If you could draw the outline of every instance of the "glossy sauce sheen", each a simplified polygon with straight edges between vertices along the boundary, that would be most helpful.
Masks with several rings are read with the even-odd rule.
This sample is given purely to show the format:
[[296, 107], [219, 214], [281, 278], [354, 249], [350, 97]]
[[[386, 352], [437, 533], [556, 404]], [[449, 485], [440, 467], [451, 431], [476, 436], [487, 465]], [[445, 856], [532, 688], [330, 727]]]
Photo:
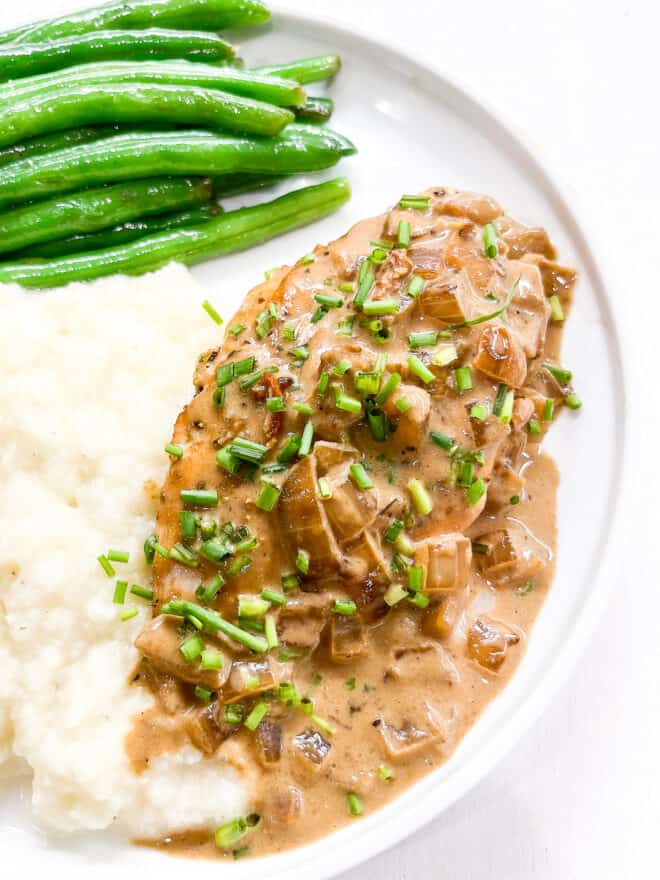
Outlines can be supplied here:
[[[235, 847], [255, 855], [298, 846], [358, 819], [349, 814], [347, 795], [354, 792], [368, 814], [444, 761], [515, 669], [554, 573], [556, 468], [540, 451], [551, 398], [556, 418], [571, 387], [559, 383], [541, 364], [558, 362], [562, 322], [550, 321], [549, 296], [556, 295], [567, 314], [576, 274], [558, 264], [546, 232], [517, 224], [488, 197], [432, 188], [427, 209], [395, 211], [356, 225], [349, 234], [254, 289], [229, 327], [246, 325], [240, 336], [227, 335], [221, 349], [202, 355], [195, 377], [197, 395], [178, 418], [172, 442], [184, 446], [183, 458], [173, 462], [162, 492], [157, 526], [158, 542], [168, 549], [181, 540], [179, 518], [182, 489], [218, 489], [219, 507], [195, 513], [246, 528], [258, 541], [247, 568], [235, 576], [199, 556], [200, 538], [189, 544], [197, 562], [192, 568], [157, 555], [154, 562], [155, 620], [136, 643], [145, 656], [134, 679], [157, 694], [157, 706], [137, 719], [126, 745], [136, 773], [145, 769], [153, 757], [189, 741], [208, 754], [215, 752], [244, 772], [260, 822]], [[310, 562], [299, 591], [286, 593], [286, 606], [271, 606], [281, 644], [266, 654], [251, 654], [226, 637], [202, 633], [206, 647], [224, 652], [224, 671], [208, 673], [181, 657], [182, 618], [157, 613], [173, 597], [200, 603], [195, 590], [220, 570], [227, 581], [210, 607], [237, 623], [237, 595], [258, 595], [265, 586], [280, 592], [280, 576], [294, 571], [297, 550], [308, 549]], [[216, 452], [239, 436], [269, 447], [262, 464], [273, 464], [289, 433], [301, 434], [309, 418], [315, 427], [312, 452], [267, 478], [283, 490], [276, 508], [268, 513], [254, 506], [262, 484], [229, 474], [216, 464]], [[379, 386], [395, 371], [403, 381], [383, 406], [391, 432], [384, 442], [374, 440], [363, 416], [337, 409], [332, 388], [323, 397], [316, 393], [320, 374], [328, 370], [349, 397], [365, 399], [354, 387], [355, 373], [371, 371], [379, 353], [389, 358]], [[396, 300], [399, 312], [379, 319], [391, 330], [391, 340], [381, 345], [352, 304], [356, 292], [340, 292], [344, 304], [312, 323], [316, 294], [337, 296], [339, 284], [356, 283], [361, 263], [380, 239], [395, 245], [374, 268], [375, 280], [368, 299]], [[391, 609], [382, 597], [395, 584], [408, 585], [408, 573], [391, 566], [396, 548], [382, 536], [394, 520], [405, 522], [407, 564], [423, 568], [425, 608], [416, 607], [405, 597]], [[279, 368], [242, 392], [238, 378], [226, 386], [223, 407], [213, 402], [218, 367], [254, 355], [255, 369], [271, 365]], [[225, 857], [208, 833], [193, 828], [189, 833], [151, 844], [179, 854]], [[257, 732], [224, 722], [223, 703], [244, 705], [244, 716], [263, 698], [269, 709]], [[411, 478], [422, 481], [434, 505], [430, 514], [417, 513], [407, 486]], [[312, 716], [276, 697], [282, 683], [294, 683], [297, 693], [313, 702]], [[449, 331], [433, 345], [411, 350], [408, 334], [425, 330]], [[515, 392], [509, 418], [493, 415], [500, 384]], [[255, 335], [255, 319], [273, 301], [279, 311], [261, 340]], [[484, 255], [483, 226], [490, 221], [497, 229], [498, 256], [490, 260]], [[349, 465], [362, 461], [374, 486], [360, 490], [348, 474]], [[425, 384], [410, 370], [408, 355], [416, 354], [435, 375]], [[455, 368], [471, 365], [472, 388], [457, 390]], [[346, 616], [331, 612], [335, 599], [355, 601], [358, 613]], [[433, 355], [450, 344], [456, 346], [456, 361], [434, 365]], [[283, 395], [287, 413], [269, 414], [263, 399]], [[396, 248], [401, 219], [411, 225], [411, 246]], [[202, 706], [192, 691], [197, 683], [213, 691], [211, 704]], [[422, 278], [425, 287], [415, 299], [405, 295], [413, 275]], [[431, 430], [454, 439], [453, 453], [431, 440]], [[331, 482], [332, 498], [318, 498], [318, 477]], [[351, 337], [336, 334], [341, 322], [355, 313]], [[490, 320], [456, 328], [507, 305], [506, 311]], [[278, 760], [260, 746], [268, 737], [280, 746]], [[469, 498], [469, 488], [479, 477], [488, 491]], [[239, 684], [240, 675], [255, 661], [262, 667], [249, 667], [251, 688]], [[312, 416], [292, 410], [295, 401], [312, 405]], [[296, 326], [296, 341], [286, 340], [282, 327]], [[394, 404], [404, 395], [412, 405], [403, 412]], [[289, 353], [302, 345], [309, 351], [304, 360]], [[486, 408], [485, 420], [474, 416], [473, 406]]]

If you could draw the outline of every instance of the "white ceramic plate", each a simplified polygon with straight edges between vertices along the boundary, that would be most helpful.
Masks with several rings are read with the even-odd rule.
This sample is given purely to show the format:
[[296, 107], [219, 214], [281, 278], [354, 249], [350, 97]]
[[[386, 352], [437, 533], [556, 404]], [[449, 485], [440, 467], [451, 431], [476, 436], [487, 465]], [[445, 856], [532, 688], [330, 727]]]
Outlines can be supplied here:
[[[395, 50], [330, 23], [279, 12], [268, 31], [245, 36], [243, 55], [251, 65], [334, 51], [342, 53], [344, 68], [329, 90], [338, 107], [332, 124], [356, 141], [360, 155], [344, 161], [338, 172], [348, 174], [354, 188], [353, 200], [337, 214], [314, 226], [255, 249], [194, 270], [212, 287], [214, 301], [223, 303], [227, 316], [267, 268], [297, 259], [315, 244], [343, 233], [352, 222], [381, 211], [401, 194], [441, 183], [493, 194], [513, 216], [548, 228], [563, 260], [580, 268], [581, 278], [565, 339], [564, 362], [573, 369], [579, 391], [586, 403], [579, 415], [563, 414], [547, 442], [559, 463], [562, 475], [559, 503], [560, 532], [557, 579], [534, 631], [527, 654], [511, 685], [491, 706], [448, 762], [382, 811], [355, 821], [342, 831], [305, 848], [265, 860], [232, 864], [196, 862], [194, 869], [196, 878], [324, 880], [387, 848], [440, 813], [484, 776], [525, 731], [569, 672], [593, 625], [616, 571], [613, 549], [620, 542], [626, 408], [621, 357], [600, 259], [588, 242], [589, 230], [531, 150], [492, 113], [444, 77]], [[178, 878], [186, 867], [178, 860], [129, 846], [105, 834], [55, 839], [33, 828], [27, 805], [5, 795], [0, 802], [0, 850], [7, 876], [13, 864], [23, 873], [46, 867], [50, 874], [66, 871], [68, 880], [94, 873], [95, 878], [158, 870], [160, 878]], [[65, 10], [64, 2], [26, 2], [22, 17], [41, 17]]]

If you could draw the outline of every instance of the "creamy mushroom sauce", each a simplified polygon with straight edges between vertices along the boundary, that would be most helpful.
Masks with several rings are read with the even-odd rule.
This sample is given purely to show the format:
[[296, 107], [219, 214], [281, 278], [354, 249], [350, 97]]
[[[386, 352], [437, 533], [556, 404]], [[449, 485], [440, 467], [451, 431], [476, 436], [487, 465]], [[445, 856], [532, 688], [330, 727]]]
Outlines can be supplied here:
[[[176, 421], [172, 443], [179, 447], [162, 490], [153, 560], [154, 619], [136, 641], [142, 658], [134, 682], [156, 694], [156, 707], [137, 718], [126, 747], [138, 774], [154, 756], [189, 742], [206, 754], [218, 753], [239, 768], [249, 782], [259, 823], [244, 834], [214, 836], [200, 830], [154, 843], [170, 852], [218, 857], [279, 851], [324, 835], [389, 801], [413, 781], [444, 762], [484, 708], [512, 675], [554, 571], [556, 468], [540, 449], [545, 432], [564, 404], [579, 405], [558, 362], [562, 322], [569, 309], [576, 272], [557, 263], [555, 251], [544, 229], [523, 227], [486, 196], [437, 188], [404, 200], [390, 213], [359, 223], [344, 237], [283, 269], [249, 293], [220, 347], [201, 356], [194, 379], [197, 394]], [[218, 616], [253, 638], [252, 651], [218, 629]]]

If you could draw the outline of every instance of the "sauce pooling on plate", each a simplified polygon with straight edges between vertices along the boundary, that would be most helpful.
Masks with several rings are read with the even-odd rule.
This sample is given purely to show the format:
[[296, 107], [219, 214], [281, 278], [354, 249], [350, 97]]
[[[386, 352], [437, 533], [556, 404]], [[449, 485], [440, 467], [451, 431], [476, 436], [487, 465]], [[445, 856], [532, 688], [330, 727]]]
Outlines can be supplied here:
[[559, 362], [560, 335], [577, 275], [560, 264], [546, 231], [518, 224], [486, 196], [437, 188], [403, 198], [391, 212], [357, 224], [346, 236], [277, 271], [249, 293], [220, 347], [201, 356], [194, 376], [196, 395], [179, 416], [169, 448], [172, 464], [161, 494], [156, 533], [144, 547], [153, 564], [154, 618], [136, 641], [142, 658], [135, 681], [155, 693], [156, 706], [137, 718], [126, 745], [137, 773], [155, 756], [189, 742], [206, 755], [218, 753], [241, 769], [251, 786], [253, 812], [221, 826], [214, 836], [200, 829], [155, 843], [171, 851], [214, 856], [268, 853], [300, 845], [376, 809], [447, 758], [517, 665], [554, 573], [556, 469], [539, 448], [546, 431], [563, 407], [580, 408], [569, 373]]

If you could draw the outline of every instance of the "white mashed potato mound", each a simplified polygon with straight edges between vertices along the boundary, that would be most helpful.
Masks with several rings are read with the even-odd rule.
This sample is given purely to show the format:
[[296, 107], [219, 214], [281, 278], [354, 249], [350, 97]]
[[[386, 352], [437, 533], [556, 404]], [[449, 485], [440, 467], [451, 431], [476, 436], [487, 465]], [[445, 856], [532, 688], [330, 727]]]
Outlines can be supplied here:
[[161, 483], [168, 463], [163, 448], [170, 438], [174, 419], [192, 392], [191, 377], [197, 355], [218, 341], [218, 329], [200, 306], [207, 294], [184, 268], [175, 266], [139, 279], [121, 277], [39, 294], [0, 285], [2, 328], [0, 399], [0, 661], [0, 761], [18, 756], [28, 763], [33, 773], [33, 805], [40, 821], [63, 831], [117, 827], [133, 836], [152, 837], [193, 827], [212, 826], [247, 811], [248, 785], [233, 767], [219, 758], [207, 759], [191, 747], [157, 759], [148, 771], [136, 776], [129, 764], [123, 743], [135, 714], [149, 705], [152, 699], [126, 682], [138, 659], [133, 642], [149, 610], [138, 598], [139, 615], [126, 623], [119, 620], [120, 607], [112, 603], [115, 580], [105, 577], [96, 558], [111, 547], [130, 551], [129, 565], [115, 564], [117, 576], [131, 584], [149, 581], [141, 543], [153, 529], [154, 503], [143, 486], [149, 479]]

